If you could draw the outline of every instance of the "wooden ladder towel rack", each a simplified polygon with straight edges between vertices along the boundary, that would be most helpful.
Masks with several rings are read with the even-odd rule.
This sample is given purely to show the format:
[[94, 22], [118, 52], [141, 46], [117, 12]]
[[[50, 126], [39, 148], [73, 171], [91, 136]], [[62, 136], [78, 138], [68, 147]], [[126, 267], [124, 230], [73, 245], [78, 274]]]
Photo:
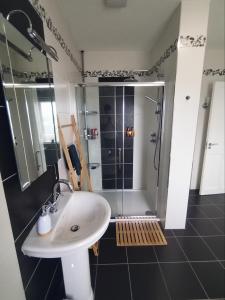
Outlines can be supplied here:
[[[68, 167], [69, 179], [72, 185], [74, 191], [79, 191], [83, 189], [86, 187], [89, 192], [93, 192], [91, 181], [89, 174], [87, 163], [85, 159], [80, 137], [80, 131], [78, 126], [77, 125], [74, 115], [71, 115], [71, 123], [69, 124], [61, 125], [60, 123], [59, 116], [57, 116], [58, 126], [59, 138], [67, 164]], [[63, 129], [69, 127], [72, 129], [74, 137], [74, 142], [76, 147], [77, 153], [79, 157], [81, 166], [80, 183], [79, 185], [79, 177], [76, 172], [73, 166], [68, 149], [68, 147], [64, 137]], [[92, 247], [93, 251], [96, 256], [98, 256], [99, 252], [99, 242], [96, 242]]]

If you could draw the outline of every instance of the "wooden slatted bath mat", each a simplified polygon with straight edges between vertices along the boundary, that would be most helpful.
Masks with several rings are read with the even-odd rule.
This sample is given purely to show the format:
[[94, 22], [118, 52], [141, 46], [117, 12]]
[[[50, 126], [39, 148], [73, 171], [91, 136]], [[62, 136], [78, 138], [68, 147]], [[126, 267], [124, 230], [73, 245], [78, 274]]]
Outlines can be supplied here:
[[136, 218], [123, 217], [117, 218], [116, 225], [116, 234], [117, 246], [160, 246], [167, 245], [167, 242], [158, 222], [154, 219], [142, 218], [138, 219]]

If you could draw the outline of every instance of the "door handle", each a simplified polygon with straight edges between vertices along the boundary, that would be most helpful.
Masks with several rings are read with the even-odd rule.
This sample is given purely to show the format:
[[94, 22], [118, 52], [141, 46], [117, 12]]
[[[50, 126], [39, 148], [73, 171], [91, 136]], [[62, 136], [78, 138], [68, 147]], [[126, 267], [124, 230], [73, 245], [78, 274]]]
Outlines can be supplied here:
[[118, 152], [119, 164], [119, 169], [121, 169], [121, 161], [122, 157], [121, 153], [122, 149], [120, 148], [118, 148]]
[[212, 146], [215, 146], [219, 144], [217, 143], [208, 143], [208, 149], [211, 149]]

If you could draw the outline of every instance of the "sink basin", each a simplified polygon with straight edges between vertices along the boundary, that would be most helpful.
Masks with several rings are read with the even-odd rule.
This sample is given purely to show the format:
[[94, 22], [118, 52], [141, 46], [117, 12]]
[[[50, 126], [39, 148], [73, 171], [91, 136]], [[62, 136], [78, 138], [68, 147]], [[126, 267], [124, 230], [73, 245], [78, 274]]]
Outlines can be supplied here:
[[111, 212], [109, 204], [103, 197], [94, 193], [86, 192], [77, 192], [71, 193], [67, 192], [59, 196], [58, 201], [58, 211], [51, 215], [52, 223], [53, 227], [51, 232], [44, 236], [38, 236], [35, 225], [22, 246], [22, 251], [25, 255], [43, 258], [53, 258], [60, 257], [62, 262], [66, 294], [69, 299], [84, 300], [92, 300], [93, 296], [90, 279], [90, 274], [88, 248], [100, 239], [107, 229], [110, 220]]

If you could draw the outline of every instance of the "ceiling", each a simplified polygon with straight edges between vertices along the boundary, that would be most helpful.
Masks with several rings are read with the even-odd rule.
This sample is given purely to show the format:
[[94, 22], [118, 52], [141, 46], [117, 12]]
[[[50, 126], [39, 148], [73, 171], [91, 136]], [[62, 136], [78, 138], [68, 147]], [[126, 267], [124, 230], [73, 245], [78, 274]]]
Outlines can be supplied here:
[[70, 31], [79, 50], [150, 50], [152, 46], [157, 39], [163, 28], [169, 20], [172, 14], [180, 1], [178, 0], [127, 0], [127, 7], [118, 9], [112, 8], [106, 8], [103, 0], [56, 0], [58, 6], [69, 26]]
[[[157, 40], [176, 8], [179, 4], [181, 0], [127, 0], [127, 7], [118, 9], [106, 8], [103, 0], [56, 0], [58, 6], [65, 20], [74, 39], [75, 44], [79, 50], [93, 51], [96, 50], [114, 50], [121, 51], [126, 50], [139, 51], [149, 51]], [[224, 47], [224, 0], [211, 0], [210, 14], [208, 32], [208, 46], [214, 48]]]

